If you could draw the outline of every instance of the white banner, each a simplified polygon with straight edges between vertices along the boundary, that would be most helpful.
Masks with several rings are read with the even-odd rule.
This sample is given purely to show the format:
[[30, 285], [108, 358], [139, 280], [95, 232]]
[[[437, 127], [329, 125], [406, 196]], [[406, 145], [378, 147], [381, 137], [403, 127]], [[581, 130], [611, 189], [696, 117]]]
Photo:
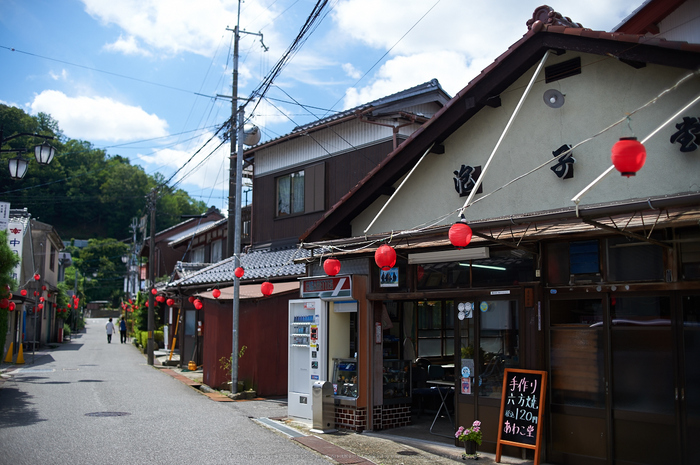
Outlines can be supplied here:
[[24, 284], [20, 282], [20, 276], [22, 261], [23, 240], [25, 233], [25, 226], [22, 222], [10, 221], [8, 229], [8, 243], [11, 250], [18, 256], [20, 260], [13, 270], [12, 274], [12, 278], [17, 281], [20, 287]]
[[0, 230], [7, 230], [9, 225], [9, 221], [10, 203], [4, 202], [0, 202]]

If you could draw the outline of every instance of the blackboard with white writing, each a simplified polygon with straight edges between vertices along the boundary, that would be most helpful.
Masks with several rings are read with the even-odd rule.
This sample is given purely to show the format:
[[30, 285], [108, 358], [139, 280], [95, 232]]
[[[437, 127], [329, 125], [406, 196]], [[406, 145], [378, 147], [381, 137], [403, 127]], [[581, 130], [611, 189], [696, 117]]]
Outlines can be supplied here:
[[497, 461], [500, 460], [501, 443], [516, 446], [535, 449], [536, 465], [539, 461], [540, 440], [542, 435], [542, 417], [547, 375], [545, 371], [510, 369], [506, 369], [504, 375], [501, 404], [497, 450]]

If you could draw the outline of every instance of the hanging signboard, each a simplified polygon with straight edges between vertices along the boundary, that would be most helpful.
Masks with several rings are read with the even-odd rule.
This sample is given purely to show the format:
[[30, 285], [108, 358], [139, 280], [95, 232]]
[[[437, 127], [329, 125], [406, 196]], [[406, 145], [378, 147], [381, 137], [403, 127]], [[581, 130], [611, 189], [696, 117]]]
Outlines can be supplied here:
[[502, 393], [496, 454], [496, 462], [500, 462], [502, 444], [531, 449], [535, 450], [534, 465], [539, 465], [543, 428], [542, 424], [546, 387], [547, 375], [545, 371], [514, 369], [505, 369]]
[[352, 299], [352, 281], [350, 276], [337, 276], [333, 277], [313, 278], [301, 279], [301, 298], [305, 299], [312, 298], [318, 298], [330, 300], [345, 300]]

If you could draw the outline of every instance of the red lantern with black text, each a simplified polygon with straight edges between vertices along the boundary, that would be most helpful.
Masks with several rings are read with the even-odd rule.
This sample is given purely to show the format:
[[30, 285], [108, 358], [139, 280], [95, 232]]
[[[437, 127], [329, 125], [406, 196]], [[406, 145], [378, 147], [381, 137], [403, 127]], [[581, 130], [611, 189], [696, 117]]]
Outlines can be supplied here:
[[234, 275], [238, 278], [242, 278], [244, 274], [244, 268], [242, 267], [237, 267], [234, 271]]
[[396, 260], [396, 254], [395, 250], [391, 246], [384, 244], [377, 249], [375, 253], [375, 262], [382, 270], [386, 271], [390, 269], [395, 266]]
[[335, 276], [339, 273], [341, 268], [341, 264], [339, 260], [335, 258], [329, 258], [324, 261], [323, 266], [324, 270], [328, 276]]
[[273, 293], [274, 287], [272, 283], [266, 281], [261, 284], [261, 291], [263, 295], [268, 296], [272, 294]]
[[627, 138], [621, 138], [618, 142], [613, 145], [611, 152], [612, 163], [622, 176], [630, 177], [635, 175], [644, 165], [646, 158], [646, 150], [643, 144], [638, 141], [636, 137], [629, 137]]
[[217, 299], [220, 297], [221, 293], [222, 292], [218, 289], [214, 289], [212, 292], [212, 296]]
[[203, 303], [198, 299], [197, 298], [194, 302], [195, 309], [199, 310], [202, 309], [203, 305]]
[[168, 298], [170, 299], [167, 299], [166, 304], [169, 306], [173, 306], [174, 304], [174, 300], [172, 298]]
[[26, 289], [22, 289], [20, 292], [21, 295], [23, 296], [27, 296], [27, 291]]

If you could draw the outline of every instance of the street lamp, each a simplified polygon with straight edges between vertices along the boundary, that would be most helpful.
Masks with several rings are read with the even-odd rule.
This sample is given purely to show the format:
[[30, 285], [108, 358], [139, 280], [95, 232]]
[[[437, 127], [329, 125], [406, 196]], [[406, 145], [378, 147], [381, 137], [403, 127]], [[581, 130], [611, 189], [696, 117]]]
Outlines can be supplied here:
[[[27, 133], [18, 133], [6, 138], [3, 137], [3, 131], [0, 127], [0, 147], [6, 142], [21, 136], [31, 136], [44, 138], [44, 142], [34, 147], [36, 161], [41, 165], [45, 166], [51, 163], [55, 154], [55, 148], [48, 144], [47, 140], [55, 137], [37, 134]], [[28, 151], [25, 149], [0, 149], [0, 152], [19, 153], [16, 157], [11, 158], [8, 162], [8, 168], [11, 178], [18, 181], [24, 177], [28, 169], [29, 160], [25, 159], [22, 154]]]

